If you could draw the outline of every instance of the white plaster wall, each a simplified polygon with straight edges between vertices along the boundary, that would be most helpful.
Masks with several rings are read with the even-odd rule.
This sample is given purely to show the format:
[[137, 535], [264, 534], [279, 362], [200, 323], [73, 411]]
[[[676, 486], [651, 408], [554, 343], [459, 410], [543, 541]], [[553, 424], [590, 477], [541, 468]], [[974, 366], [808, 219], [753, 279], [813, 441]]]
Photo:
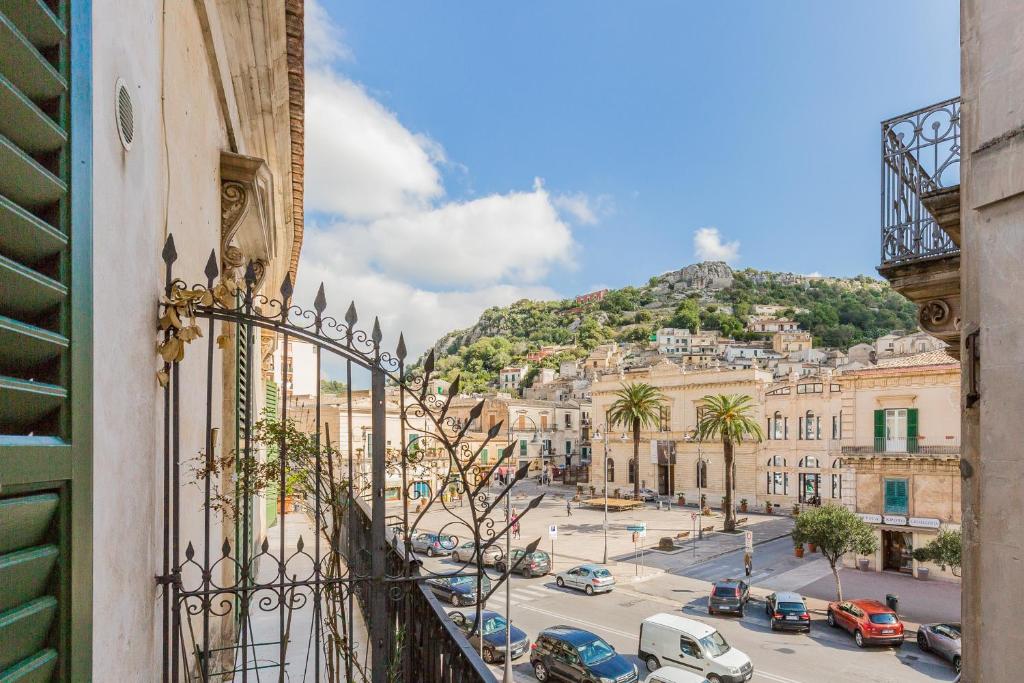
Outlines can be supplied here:
[[[160, 253], [165, 237], [164, 208], [179, 254], [174, 273], [191, 281], [204, 281], [202, 270], [210, 250], [217, 245], [220, 224], [219, 153], [227, 145], [193, 2], [166, 2], [166, 28], [162, 30], [162, 4], [155, 0], [134, 0], [129, 6], [116, 0], [95, 0], [93, 4], [95, 353], [94, 376], [94, 561], [93, 679], [99, 681], [152, 681], [160, 679], [159, 593], [153, 579], [161, 565], [162, 395], [156, 380], [156, 303], [164, 281]], [[188, 351], [194, 362], [183, 364], [183, 404], [191, 408], [182, 418], [181, 457], [193, 457], [203, 444], [203, 364], [197, 361], [206, 351], [196, 342]], [[121, 150], [113, 118], [114, 83], [122, 76], [134, 95], [136, 136], [131, 152]], [[183, 528], [195, 530], [199, 519], [197, 498], [185, 494]], [[165, 112], [161, 115], [161, 53], [164, 37]]]

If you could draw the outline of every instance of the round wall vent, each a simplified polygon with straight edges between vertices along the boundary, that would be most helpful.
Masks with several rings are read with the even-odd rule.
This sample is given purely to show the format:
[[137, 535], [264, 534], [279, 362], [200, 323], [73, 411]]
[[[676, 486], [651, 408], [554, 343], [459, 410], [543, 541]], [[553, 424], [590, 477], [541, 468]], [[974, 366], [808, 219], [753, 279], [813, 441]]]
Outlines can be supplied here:
[[134, 115], [134, 107], [131, 94], [124, 80], [119, 77], [115, 86], [115, 122], [120, 142], [126, 151], [130, 150], [135, 136]]

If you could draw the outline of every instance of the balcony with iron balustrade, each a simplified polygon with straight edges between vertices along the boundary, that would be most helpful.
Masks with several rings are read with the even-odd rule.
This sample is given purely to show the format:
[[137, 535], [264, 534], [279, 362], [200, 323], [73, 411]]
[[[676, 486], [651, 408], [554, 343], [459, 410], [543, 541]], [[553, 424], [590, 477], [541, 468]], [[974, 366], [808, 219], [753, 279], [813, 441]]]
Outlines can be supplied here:
[[872, 445], [863, 446], [851, 445], [842, 445], [841, 452], [843, 457], [862, 458], [909, 458], [922, 459], [926, 458], [947, 459], [955, 459], [960, 457], [960, 444], [958, 439], [947, 439], [940, 443], [926, 443], [926, 439], [919, 436], [910, 436], [906, 437], [875, 437]]
[[878, 271], [900, 293], [918, 306], [918, 318], [922, 329], [946, 342], [952, 355], [959, 356], [960, 309], [960, 98], [953, 98], [882, 122], [881, 259]]

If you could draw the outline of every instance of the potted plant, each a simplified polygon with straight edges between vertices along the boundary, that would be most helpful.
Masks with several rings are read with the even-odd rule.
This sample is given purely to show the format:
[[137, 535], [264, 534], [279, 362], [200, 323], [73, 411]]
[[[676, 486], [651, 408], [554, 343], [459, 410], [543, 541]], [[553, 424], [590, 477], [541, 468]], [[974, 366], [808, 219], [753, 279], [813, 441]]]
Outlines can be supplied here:
[[862, 571], [868, 571], [869, 567], [869, 558], [858, 558], [858, 568]]
[[930, 572], [928, 567], [922, 566], [918, 566], [917, 571], [917, 578], [921, 580], [928, 580]]
[[766, 502], [765, 505], [765, 514], [771, 515], [773, 512], [773, 506], [771, 502]]
[[817, 552], [817, 546], [816, 544], [812, 542], [808, 542], [808, 552], [812, 554], [816, 552]]
[[804, 547], [802, 543], [794, 543], [794, 553], [795, 557], [800, 558], [804, 557]]
[[799, 503], [794, 503], [792, 509], [792, 513], [794, 517], [799, 515], [800, 513], [800, 507]]
[[742, 513], [747, 513], [748, 511], [748, 500], [744, 498], [740, 500], [740, 509]]
[[681, 507], [685, 505], [685, 496], [683, 493], [679, 493], [677, 498], [678, 502], [678, 505]]

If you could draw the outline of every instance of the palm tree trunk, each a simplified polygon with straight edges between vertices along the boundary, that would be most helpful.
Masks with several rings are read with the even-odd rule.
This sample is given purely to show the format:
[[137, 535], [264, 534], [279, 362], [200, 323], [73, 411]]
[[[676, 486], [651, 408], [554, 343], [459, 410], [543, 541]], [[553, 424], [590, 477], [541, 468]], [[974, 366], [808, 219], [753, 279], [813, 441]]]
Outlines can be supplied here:
[[727, 437], [723, 435], [723, 446], [725, 473], [725, 482], [724, 511], [725, 519], [724, 530], [727, 532], [734, 532], [736, 525], [735, 511], [733, 500], [733, 465], [734, 455], [732, 442]]
[[633, 419], [633, 426], [634, 464], [633, 470], [634, 478], [634, 500], [638, 500], [640, 488], [639, 465], [639, 457], [640, 429], [641, 425], [639, 419]]

